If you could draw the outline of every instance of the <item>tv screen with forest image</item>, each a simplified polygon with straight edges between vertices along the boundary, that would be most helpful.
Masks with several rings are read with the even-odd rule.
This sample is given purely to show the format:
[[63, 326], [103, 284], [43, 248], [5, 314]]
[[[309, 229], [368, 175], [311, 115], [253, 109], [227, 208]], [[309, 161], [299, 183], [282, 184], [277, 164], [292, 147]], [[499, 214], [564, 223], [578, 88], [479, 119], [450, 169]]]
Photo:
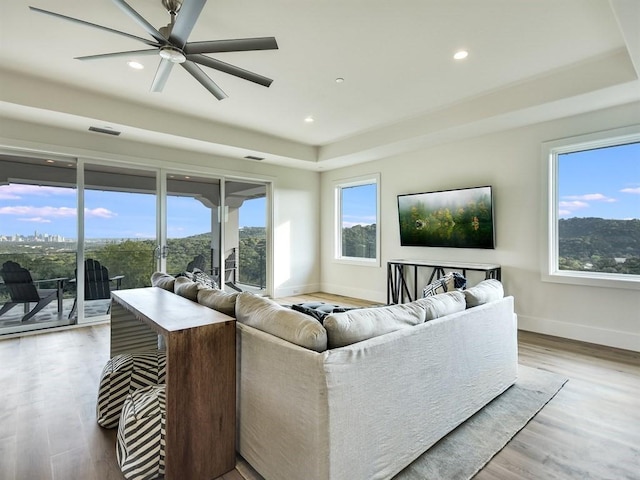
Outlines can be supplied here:
[[398, 195], [398, 208], [401, 246], [420, 246], [493, 249], [495, 245], [492, 192], [491, 186]]

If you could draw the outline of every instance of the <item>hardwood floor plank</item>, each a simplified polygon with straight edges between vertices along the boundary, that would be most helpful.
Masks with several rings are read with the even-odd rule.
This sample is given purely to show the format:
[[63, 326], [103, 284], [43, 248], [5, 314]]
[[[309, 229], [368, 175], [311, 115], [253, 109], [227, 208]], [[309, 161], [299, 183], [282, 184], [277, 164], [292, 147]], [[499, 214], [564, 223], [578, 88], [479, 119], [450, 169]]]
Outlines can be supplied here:
[[16, 465], [18, 456], [17, 445], [17, 440], [15, 435], [9, 436], [0, 439], [0, 479], [9, 480], [16, 480]]
[[86, 480], [101, 480], [104, 478], [100, 473], [96, 471], [91, 461], [91, 458], [86, 448], [78, 448], [53, 456], [51, 460], [53, 476], [53, 480], [81, 479]]

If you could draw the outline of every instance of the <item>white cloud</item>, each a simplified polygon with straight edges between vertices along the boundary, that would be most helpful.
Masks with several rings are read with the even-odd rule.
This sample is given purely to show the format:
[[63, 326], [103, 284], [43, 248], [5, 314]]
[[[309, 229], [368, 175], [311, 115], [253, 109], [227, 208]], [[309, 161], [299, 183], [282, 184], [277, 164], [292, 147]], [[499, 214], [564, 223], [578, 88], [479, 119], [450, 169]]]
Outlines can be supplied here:
[[50, 196], [75, 195], [76, 190], [72, 188], [54, 187], [23, 184], [0, 185], [0, 199], [14, 200], [32, 196]]
[[32, 218], [23, 218], [17, 219], [20, 221], [38, 223], [52, 223], [52, 221], [51, 220], [40, 217], [34, 217]]
[[560, 201], [558, 204], [560, 208], [562, 208], [570, 210], [573, 210], [590, 207], [588, 203], [581, 201], [576, 200], [572, 201]]
[[601, 201], [609, 203], [618, 201], [614, 198], [608, 197], [602, 194], [598, 193], [591, 193], [593, 194], [576, 195], [564, 196], [563, 199], [581, 201]]
[[[0, 215], [12, 215], [35, 218], [68, 218], [75, 217], [77, 212], [76, 208], [64, 207], [56, 207], [46, 206], [42, 207], [24, 206], [9, 206], [5, 207], [0, 207]], [[94, 209], [85, 209], [85, 217], [114, 218], [117, 214], [105, 208], [96, 208]]]
[[4, 190], [2, 186], [0, 186], [0, 200], [19, 200], [21, 197], [15, 194], [10, 191]]
[[636, 187], [634, 188], [625, 188], [621, 190], [620, 191], [620, 192], [625, 193], [636, 194], [640, 194], [640, 187]]
[[559, 209], [558, 214], [562, 216], [571, 214], [576, 210], [588, 208], [591, 206], [589, 202], [599, 202], [612, 203], [617, 202], [617, 199], [598, 193], [588, 193], [590, 194], [576, 195], [571, 195], [563, 196], [561, 201], [558, 202]]
[[356, 225], [360, 225], [365, 226], [375, 224], [377, 219], [374, 215], [343, 215], [343, 228], [350, 228]]
[[112, 218], [118, 215], [117, 214], [105, 208], [98, 207], [100, 208], [91, 209], [85, 208], [85, 217], [87, 218], [91, 217], [106, 218]]
[[76, 209], [67, 207], [53, 207], [47, 206], [43, 207], [21, 206], [15, 206], [11, 207], [0, 207], [0, 215], [17, 215], [27, 217], [52, 217], [56, 218], [76, 216]]

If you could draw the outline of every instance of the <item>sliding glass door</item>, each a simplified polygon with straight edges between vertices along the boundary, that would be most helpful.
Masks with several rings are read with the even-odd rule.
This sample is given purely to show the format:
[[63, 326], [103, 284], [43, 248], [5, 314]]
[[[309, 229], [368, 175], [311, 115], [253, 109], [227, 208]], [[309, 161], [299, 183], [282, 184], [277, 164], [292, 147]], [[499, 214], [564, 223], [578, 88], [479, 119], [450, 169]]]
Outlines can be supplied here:
[[157, 186], [157, 174], [155, 170], [145, 170], [119, 166], [84, 164], [84, 253], [83, 268], [76, 278], [84, 283], [84, 317], [78, 321], [94, 321], [109, 314], [110, 291], [115, 289], [144, 287], [150, 285], [150, 276], [157, 268]]
[[77, 212], [76, 161], [48, 156], [39, 158], [4, 155], [0, 155], [0, 335], [72, 324], [69, 314], [72, 307], [74, 293], [68, 288], [74, 275], [77, 247]]
[[166, 242], [163, 251], [166, 256], [166, 271], [174, 275], [186, 272], [202, 271], [209, 275], [215, 282], [219, 284], [220, 250], [220, 179], [202, 176], [166, 173]]
[[261, 294], [267, 292], [267, 258], [269, 250], [267, 240], [267, 184], [233, 180], [225, 182], [225, 202], [226, 210], [224, 231], [225, 261], [225, 284], [229, 289], [238, 290], [246, 290]]

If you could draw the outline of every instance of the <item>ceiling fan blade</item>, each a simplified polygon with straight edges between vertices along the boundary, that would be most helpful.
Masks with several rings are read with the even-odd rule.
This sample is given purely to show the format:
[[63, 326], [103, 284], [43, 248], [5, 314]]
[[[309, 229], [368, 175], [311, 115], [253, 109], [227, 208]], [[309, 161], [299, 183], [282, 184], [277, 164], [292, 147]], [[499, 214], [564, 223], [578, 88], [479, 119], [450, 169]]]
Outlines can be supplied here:
[[148, 22], [136, 11], [123, 0], [112, 0], [114, 3], [156, 40], [158, 42], [164, 45], [168, 43], [166, 38], [164, 38], [160, 32], [152, 25]]
[[[59, 18], [83, 25], [99, 29], [112, 33], [124, 36], [144, 43], [150, 46], [159, 47], [160, 44], [131, 34], [100, 25], [89, 22], [53, 12], [30, 6], [30, 9], [35, 12], [44, 14]], [[166, 44], [166, 41], [162, 42]]]
[[102, 54], [91, 55], [87, 56], [75, 57], [75, 59], [84, 61], [85, 60], [96, 60], [101, 59], [122, 57], [146, 55], [157, 55], [158, 50], [154, 49], [147, 49], [145, 50], [137, 50], [118, 52]]
[[230, 39], [187, 43], [184, 49], [185, 53], [189, 54], [212, 53], [244, 51], [265, 50], [270, 50], [279, 49], [275, 37], [259, 37], [258, 38]]
[[171, 72], [174, 63], [166, 59], [162, 59], [159, 65], [152, 83], [151, 92], [161, 92], [165, 85]]
[[226, 93], [214, 82], [194, 63], [188, 60], [180, 65], [186, 70], [208, 90], [219, 100], [223, 100], [227, 97]]
[[195, 54], [197, 55], [187, 55], [187, 59], [191, 61], [223, 72], [264, 86], [269, 87], [274, 80], [238, 67], [204, 55]]
[[177, 15], [176, 20], [171, 32], [170, 37], [171, 43], [180, 48], [184, 47], [191, 32], [207, 0], [184, 0]]

